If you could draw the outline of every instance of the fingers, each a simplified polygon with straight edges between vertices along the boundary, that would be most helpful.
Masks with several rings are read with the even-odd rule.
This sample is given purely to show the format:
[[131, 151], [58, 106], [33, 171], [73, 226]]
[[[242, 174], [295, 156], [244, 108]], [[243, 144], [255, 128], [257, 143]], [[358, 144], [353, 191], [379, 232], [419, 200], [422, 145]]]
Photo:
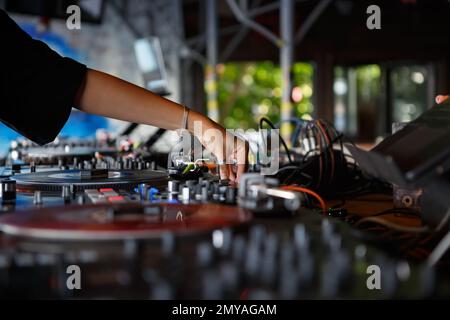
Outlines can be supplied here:
[[227, 131], [217, 124], [208, 123], [211, 125], [207, 129], [196, 135], [204, 147], [217, 159], [219, 175], [220, 179], [227, 179], [233, 182], [245, 173], [248, 161], [248, 144], [245, 140], [240, 138], [233, 133]]
[[233, 169], [233, 165], [229, 164], [228, 167], [228, 178], [229, 180], [234, 182], [236, 179], [236, 175]]
[[228, 169], [228, 165], [226, 164], [223, 164], [219, 165], [219, 175], [220, 180], [229, 179]]
[[233, 169], [233, 165], [229, 164], [224, 164], [219, 166], [219, 170], [220, 176], [219, 175], [220, 180], [225, 180], [227, 179], [233, 182], [236, 180], [236, 175]]
[[238, 158], [237, 166], [237, 170], [236, 174], [238, 183], [241, 177], [246, 171], [247, 170], [248, 158], [249, 147], [247, 141], [243, 142], [243, 145], [241, 144], [237, 151], [237, 160]]
[[236, 181], [239, 182], [242, 175], [245, 173], [246, 169], [246, 164], [238, 164], [237, 167]]
[[435, 99], [437, 104], [440, 104], [447, 100], [450, 97], [447, 95], [437, 95]]

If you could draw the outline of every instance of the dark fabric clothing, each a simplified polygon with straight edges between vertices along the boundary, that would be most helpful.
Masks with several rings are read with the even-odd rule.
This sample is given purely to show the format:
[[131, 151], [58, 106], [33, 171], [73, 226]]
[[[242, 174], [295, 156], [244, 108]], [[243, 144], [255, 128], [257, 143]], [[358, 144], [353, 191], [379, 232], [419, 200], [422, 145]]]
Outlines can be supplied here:
[[84, 81], [87, 70], [86, 66], [69, 58], [63, 57], [51, 49], [45, 43], [33, 39], [20, 28], [4, 11], [0, 10], [0, 120], [13, 129], [36, 143], [43, 144], [53, 141], [68, 119], [77, 93]]

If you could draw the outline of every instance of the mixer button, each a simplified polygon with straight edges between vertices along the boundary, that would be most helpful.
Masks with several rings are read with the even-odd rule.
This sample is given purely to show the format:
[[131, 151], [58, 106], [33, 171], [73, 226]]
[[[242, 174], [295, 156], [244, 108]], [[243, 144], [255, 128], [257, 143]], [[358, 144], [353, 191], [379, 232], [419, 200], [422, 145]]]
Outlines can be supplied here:
[[107, 197], [107, 201], [114, 203], [121, 202], [125, 202], [125, 198], [122, 196], [117, 195], [115, 196], [111, 196]]

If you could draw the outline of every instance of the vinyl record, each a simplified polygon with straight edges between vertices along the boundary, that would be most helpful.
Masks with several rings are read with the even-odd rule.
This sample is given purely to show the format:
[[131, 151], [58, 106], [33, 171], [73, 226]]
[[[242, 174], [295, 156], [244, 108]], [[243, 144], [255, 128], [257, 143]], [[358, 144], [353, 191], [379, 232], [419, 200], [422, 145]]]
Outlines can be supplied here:
[[[37, 190], [44, 191], [60, 191], [64, 185], [74, 185], [78, 191], [88, 189], [108, 188], [123, 189], [129, 190], [141, 183], [149, 183], [155, 186], [159, 186], [165, 184], [167, 180], [167, 173], [162, 171], [146, 170], [119, 170], [111, 169], [106, 171], [105, 176], [97, 176], [95, 172], [103, 170], [64, 170], [49, 172], [38, 172], [26, 174], [19, 174], [12, 177], [16, 181], [18, 190], [23, 191], [33, 191]], [[88, 175], [92, 172], [91, 176]]]
[[95, 148], [92, 146], [78, 146], [60, 145], [62, 146], [48, 147], [31, 147], [20, 151], [21, 157], [22, 160], [28, 162], [34, 162], [38, 164], [57, 164], [59, 159], [70, 163], [74, 158], [78, 158], [80, 160], [89, 160], [97, 153], [104, 155], [112, 155], [117, 154], [117, 150], [111, 147], [99, 148]]
[[221, 228], [241, 225], [249, 221], [251, 217], [249, 213], [240, 208], [215, 204], [187, 205], [163, 203], [142, 205], [129, 203], [130, 204], [75, 206], [38, 209], [2, 215], [0, 219], [0, 230], [6, 234], [16, 236], [46, 240], [71, 241], [83, 241], [137, 239], [148, 239], [157, 238], [168, 231], [178, 235], [188, 235], [199, 234]]

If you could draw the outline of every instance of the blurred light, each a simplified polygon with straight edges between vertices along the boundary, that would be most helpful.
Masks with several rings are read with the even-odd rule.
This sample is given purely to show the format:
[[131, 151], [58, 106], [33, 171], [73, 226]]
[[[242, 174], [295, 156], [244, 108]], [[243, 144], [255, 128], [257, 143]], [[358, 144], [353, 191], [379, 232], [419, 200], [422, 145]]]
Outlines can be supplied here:
[[273, 96], [277, 98], [281, 97], [282, 92], [281, 88], [277, 87], [273, 89], [272, 92]]
[[301, 88], [297, 86], [295, 86], [292, 91], [292, 100], [297, 103], [301, 101], [303, 98], [303, 94]]
[[303, 103], [304, 104], [299, 104], [297, 107], [298, 112], [301, 114], [307, 113], [308, 111], [308, 105]]
[[335, 94], [338, 95], [345, 95], [347, 92], [347, 85], [344, 79], [342, 78], [338, 78], [334, 83], [333, 89]]
[[235, 126], [235, 121], [234, 119], [230, 117], [226, 117], [224, 121], [225, 127], [230, 128], [234, 128]]
[[223, 235], [223, 231], [221, 230], [214, 230], [212, 235], [213, 245], [217, 250], [223, 246], [224, 239]]
[[402, 112], [406, 113], [411, 114], [415, 113], [417, 110], [416, 106], [413, 104], [406, 104], [402, 106]]
[[305, 115], [302, 115], [301, 119], [311, 121], [312, 119], [311, 115], [307, 114], [303, 114]]
[[155, 51], [150, 42], [146, 39], [140, 39], [135, 41], [135, 52], [137, 60], [138, 65], [142, 72], [152, 72], [158, 70], [159, 66], [158, 65], [158, 60]]
[[259, 105], [258, 109], [258, 113], [262, 115], [266, 115], [269, 111], [269, 106], [265, 104], [260, 104], [262, 105]]
[[247, 73], [254, 74], [256, 69], [255, 65], [251, 64], [248, 66], [247, 65], [246, 71]]
[[257, 72], [257, 77], [261, 80], [266, 80], [267, 78], [267, 71], [264, 69], [259, 69]]
[[301, 89], [302, 89], [303, 96], [307, 98], [310, 98], [312, 96], [313, 92], [312, 86], [304, 84], [306, 85], [303, 85]]
[[253, 84], [254, 80], [253, 82], [253, 77], [250, 75], [247, 74], [243, 76], [242, 81], [245, 85], [249, 86]]
[[13, 150], [12, 152], [11, 150], [11, 156], [12, 160], [18, 160], [19, 156], [19, 152], [17, 150]]
[[224, 73], [226, 68], [225, 65], [226, 64], [220, 63], [222, 64], [218, 64], [216, 67], [216, 71], [220, 74], [223, 74]]
[[238, 108], [235, 108], [233, 111], [233, 116], [237, 118], [241, 118], [243, 115], [244, 114], [242, 109]]
[[413, 72], [411, 76], [412, 81], [413, 81], [418, 84], [422, 84], [424, 81], [425, 80], [424, 77], [423, 73], [419, 72]]

